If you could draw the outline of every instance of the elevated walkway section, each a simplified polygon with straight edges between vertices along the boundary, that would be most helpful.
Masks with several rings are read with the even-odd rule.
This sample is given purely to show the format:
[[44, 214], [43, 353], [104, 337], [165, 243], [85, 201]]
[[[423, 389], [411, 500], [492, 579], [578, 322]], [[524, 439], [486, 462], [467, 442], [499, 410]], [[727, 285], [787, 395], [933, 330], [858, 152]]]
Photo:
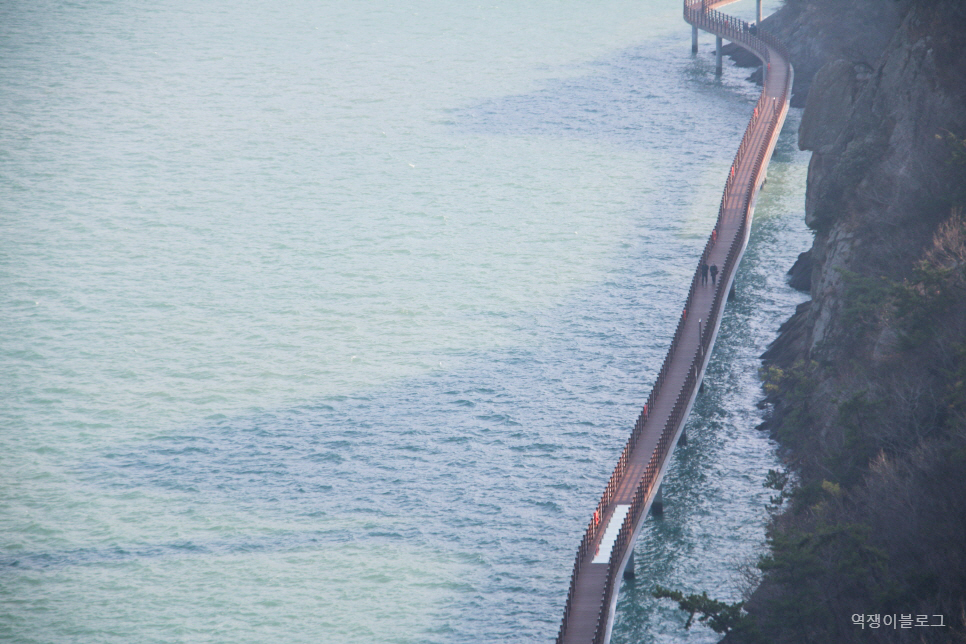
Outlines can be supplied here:
[[[693, 26], [746, 48], [761, 59], [765, 72], [763, 89], [729, 171], [714, 228], [699, 259], [670, 348], [649, 397], [637, 419], [623, 451], [579, 545], [558, 637], [557, 644], [602, 644], [609, 643], [620, 581], [649, 508], [655, 501], [674, 448], [680, 437], [699, 387], [719, 329], [721, 317], [739, 263], [747, 244], [755, 203], [788, 108], [793, 75], [786, 49], [774, 38], [743, 21], [720, 12], [716, 9], [733, 1], [684, 0], [684, 19]], [[701, 264], [717, 267], [717, 279], [703, 283]]]

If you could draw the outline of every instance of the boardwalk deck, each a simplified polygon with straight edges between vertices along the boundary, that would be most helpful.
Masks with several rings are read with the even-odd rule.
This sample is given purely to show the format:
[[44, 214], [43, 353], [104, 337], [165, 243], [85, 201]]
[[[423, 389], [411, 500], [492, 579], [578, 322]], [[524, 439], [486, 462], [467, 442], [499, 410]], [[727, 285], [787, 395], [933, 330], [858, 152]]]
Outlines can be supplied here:
[[[760, 57], [766, 70], [764, 87], [727, 178], [716, 226], [697, 265], [706, 262], [719, 268], [717, 284], [701, 285], [700, 270], [696, 270], [685, 306], [669, 351], [647, 403], [641, 413], [579, 547], [557, 644], [602, 644], [609, 641], [620, 580], [647, 511], [653, 501], [700, 384], [719, 326], [722, 312], [749, 235], [755, 202], [787, 110], [793, 73], [785, 48], [766, 33], [751, 34], [750, 25], [716, 10], [736, 0], [685, 0], [684, 17], [690, 24], [738, 44]], [[609, 525], [617, 510], [621, 527], [614, 539], [614, 527]], [[608, 556], [606, 550], [612, 540], [614, 544]], [[608, 541], [600, 552], [605, 533]]]

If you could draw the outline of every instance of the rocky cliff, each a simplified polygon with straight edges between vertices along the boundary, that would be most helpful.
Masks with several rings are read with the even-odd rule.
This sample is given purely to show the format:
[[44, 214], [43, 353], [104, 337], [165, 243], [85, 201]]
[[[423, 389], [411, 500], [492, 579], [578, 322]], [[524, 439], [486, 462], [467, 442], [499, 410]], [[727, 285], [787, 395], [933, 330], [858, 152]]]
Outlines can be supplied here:
[[[850, 61], [860, 74], [871, 70], [878, 60], [899, 23], [903, 8], [901, 4], [892, 0], [786, 0], [781, 10], [765, 18], [762, 23], [762, 28], [776, 35], [789, 47], [796, 73], [791, 106], [803, 107], [816, 73], [827, 63], [838, 60]], [[761, 64], [754, 55], [734, 45], [727, 45], [724, 51], [742, 66], [757, 67]], [[760, 71], [751, 77], [760, 82]]]
[[[796, 101], [805, 105], [799, 136], [800, 147], [812, 151], [805, 204], [807, 225], [815, 231], [814, 246], [798, 265], [795, 279], [808, 285], [812, 299], [801, 306], [765, 355], [764, 382], [772, 418], [764, 425], [781, 444], [793, 484], [785, 485], [785, 472], [769, 477], [777, 491], [768, 555], [761, 560], [762, 583], [745, 607], [752, 619], [730, 635], [728, 641], [809, 642], [895, 641], [966, 642], [966, 224], [962, 212], [966, 197], [966, 2], [959, 0], [789, 0], [779, 12], [762, 23], [789, 44], [796, 71]], [[852, 620], [855, 615], [942, 615], [944, 626], [866, 629]]]

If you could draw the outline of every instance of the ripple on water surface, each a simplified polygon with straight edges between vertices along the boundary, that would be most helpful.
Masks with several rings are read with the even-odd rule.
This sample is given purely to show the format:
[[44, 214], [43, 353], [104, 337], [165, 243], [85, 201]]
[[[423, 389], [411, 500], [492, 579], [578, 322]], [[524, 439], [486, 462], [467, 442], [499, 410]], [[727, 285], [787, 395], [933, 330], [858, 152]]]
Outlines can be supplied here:
[[[7, 386], [0, 409], [1, 593], [11, 600], [0, 617], [0, 637], [14, 641], [436, 642], [549, 641], [556, 632], [578, 539], [660, 364], [755, 91], [735, 69], [716, 80], [707, 54], [692, 58], [678, 8], [620, 2], [605, 6], [456, 7], [423, 0], [393, 9], [295, 2], [279, 8], [173, 4], [121, 12], [102, 3], [0, 7], [9, 56], [3, 70], [0, 180], [8, 187], [0, 246], [0, 350]], [[646, 594], [655, 581], [733, 599], [734, 556], [752, 556], [762, 539], [761, 476], [774, 461], [767, 443], [754, 433], [757, 355], [800, 298], [783, 287], [781, 274], [806, 244], [798, 203], [805, 162], [783, 138], [705, 388], [668, 480], [665, 518], [650, 524], [638, 547], [638, 579], [622, 591], [614, 642], [713, 640], [707, 629], [685, 634], [679, 612]]]

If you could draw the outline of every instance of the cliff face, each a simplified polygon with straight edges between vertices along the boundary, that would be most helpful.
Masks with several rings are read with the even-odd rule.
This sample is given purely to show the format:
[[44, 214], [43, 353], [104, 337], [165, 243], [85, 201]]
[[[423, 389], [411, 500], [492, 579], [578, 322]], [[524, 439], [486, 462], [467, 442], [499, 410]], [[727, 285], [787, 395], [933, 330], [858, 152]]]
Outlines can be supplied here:
[[[940, 222], [947, 217], [958, 170], [949, 165], [950, 152], [943, 136], [947, 131], [962, 135], [966, 129], [966, 41], [937, 2], [930, 7], [915, 6], [908, 11], [874, 70], [862, 62], [840, 59], [829, 62], [816, 73], [799, 132], [800, 148], [813, 151], [809, 169], [806, 202], [806, 223], [817, 232], [813, 252], [814, 271], [805, 342], [806, 355], [819, 361], [833, 359], [839, 354], [842, 318], [843, 270], [865, 275], [874, 272], [894, 278], [904, 278], [929, 244]], [[949, 3], [954, 11], [963, 11], [959, 3]]]
[[[871, 70], [887, 45], [899, 22], [903, 9], [902, 5], [894, 0], [787, 0], [781, 10], [762, 20], [762, 28], [776, 35], [789, 49], [796, 73], [791, 104], [795, 107], [803, 107], [816, 73], [829, 62], [843, 59], [864, 70]], [[761, 64], [753, 55], [734, 45], [728, 45], [725, 51], [741, 66], [757, 67]], [[756, 71], [752, 78], [760, 82], [760, 73]]]
[[[960, 202], [966, 176], [962, 165], [955, 162], [955, 136], [966, 136], [966, 4], [953, 0], [900, 4], [887, 0], [876, 3], [901, 15], [874, 66], [867, 65], [867, 50], [860, 52], [861, 59], [833, 58], [806, 81], [810, 87], [799, 133], [800, 148], [813, 151], [807, 180], [806, 223], [817, 233], [809, 256], [811, 301], [799, 308], [765, 358], [776, 365], [789, 366], [798, 359], [830, 366], [859, 357], [870, 363], [888, 362], [896, 353], [897, 331], [887, 311], [873, 312], [876, 324], [860, 324], [866, 335], [857, 338], [856, 298], [875, 286], [856, 283], [871, 276], [892, 282], [910, 279], [941, 226]], [[812, 29], [824, 29], [832, 3], [847, 8], [850, 3], [821, 1], [822, 12], [794, 3], [797, 26], [805, 16], [821, 13], [823, 20]], [[825, 41], [825, 37], [810, 36], [803, 39], [813, 43]], [[891, 21], [883, 21], [877, 26], [888, 31]], [[881, 34], [868, 42], [883, 42]]]
[[[801, 306], [765, 355], [764, 384], [773, 413], [766, 426], [779, 441], [798, 480], [795, 492], [782, 491], [770, 533], [771, 552], [760, 564], [765, 580], [746, 607], [763, 642], [934, 641], [966, 641], [966, 399], [966, 220], [961, 216], [966, 196], [966, 2], [959, 0], [789, 0], [782, 10], [764, 22], [790, 45], [800, 101], [807, 95], [799, 136], [800, 148], [812, 151], [806, 195], [806, 222], [816, 233], [809, 256], [811, 300]], [[944, 614], [946, 627], [867, 632], [850, 620], [854, 614]], [[733, 641], [753, 641], [754, 635], [731, 635]]]

